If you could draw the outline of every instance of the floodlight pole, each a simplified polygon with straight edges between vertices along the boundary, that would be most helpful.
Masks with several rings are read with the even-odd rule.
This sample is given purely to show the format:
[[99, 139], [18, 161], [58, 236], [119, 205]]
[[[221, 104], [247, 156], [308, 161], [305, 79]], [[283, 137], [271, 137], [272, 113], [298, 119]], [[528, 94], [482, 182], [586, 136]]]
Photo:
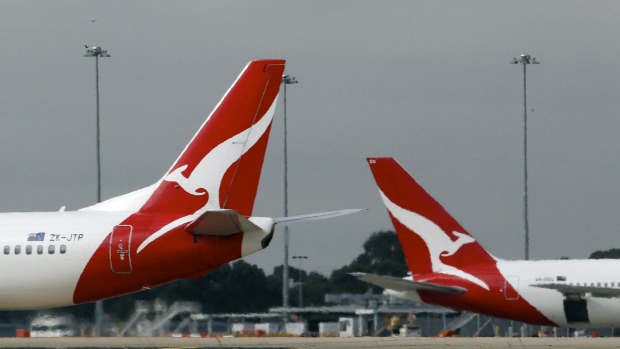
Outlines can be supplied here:
[[[288, 75], [283, 75], [281, 79], [283, 86], [283, 92], [284, 124], [283, 122], [284, 130], [284, 216], [288, 217], [288, 174], [287, 151], [287, 105], [286, 90], [288, 84], [295, 84], [299, 82], [295, 78]], [[285, 226], [284, 237], [284, 254], [283, 277], [283, 308], [289, 308], [289, 233], [288, 226]]]
[[[99, 57], [111, 57], [107, 52], [107, 51], [98, 46], [90, 47], [86, 46], [87, 50], [83, 57], [95, 57], [96, 65], [96, 149], [97, 171], [97, 203], [101, 202], [101, 171], [100, 148], [100, 129], [99, 96], [99, 80], [98, 61]], [[95, 329], [96, 335], [101, 336], [102, 332], [103, 310], [103, 302], [98, 300], [95, 304]]]
[[106, 50], [102, 50], [102, 48], [98, 46], [95, 46], [91, 48], [87, 47], [87, 51], [84, 55], [84, 57], [95, 57], [96, 65], [96, 146], [97, 168], [97, 203], [101, 202], [101, 182], [100, 139], [100, 129], [99, 96], [99, 78], [98, 61], [99, 57], [111, 57]]
[[306, 256], [292, 256], [293, 259], [298, 259], [299, 261], [299, 303], [298, 307], [300, 308], [303, 307], [303, 287], [302, 276], [303, 278], [302, 269], [302, 260], [304, 259], [308, 259], [308, 257]]
[[524, 142], [523, 148], [524, 160], [524, 217], [525, 247], [525, 260], [529, 260], [529, 233], [528, 210], [528, 181], [527, 158], [527, 112], [526, 77], [526, 66], [529, 64], [539, 64], [536, 58], [524, 54], [517, 58], [513, 58], [511, 64], [523, 64], [523, 84], [524, 118], [523, 126]]

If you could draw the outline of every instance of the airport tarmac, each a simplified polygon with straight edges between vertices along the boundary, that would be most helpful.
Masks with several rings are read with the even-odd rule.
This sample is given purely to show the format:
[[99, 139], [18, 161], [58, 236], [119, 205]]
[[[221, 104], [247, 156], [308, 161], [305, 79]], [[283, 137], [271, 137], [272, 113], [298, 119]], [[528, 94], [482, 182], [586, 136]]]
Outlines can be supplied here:
[[543, 348], [620, 348], [620, 338], [507, 338], [503, 337], [485, 338], [387, 338], [375, 337], [341, 338], [270, 337], [234, 338], [173, 338], [159, 337], [111, 338], [0, 338], [0, 347], [5, 348], [296, 348], [328, 349], [326, 348], [346, 349], [387, 348], [391, 349], [410, 348], [473, 348], [495, 349], [512, 348], [526, 348], [530, 349]]

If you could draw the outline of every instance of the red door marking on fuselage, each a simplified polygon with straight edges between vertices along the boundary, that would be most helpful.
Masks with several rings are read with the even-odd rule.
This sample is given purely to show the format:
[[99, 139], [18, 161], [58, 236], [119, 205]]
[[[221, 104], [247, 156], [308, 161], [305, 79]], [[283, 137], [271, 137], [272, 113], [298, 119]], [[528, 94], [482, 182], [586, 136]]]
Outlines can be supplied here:
[[115, 273], [128, 274], [132, 272], [131, 255], [131, 245], [132, 225], [119, 225], [114, 227], [112, 232], [110, 235], [110, 240], [109, 253], [111, 270]]

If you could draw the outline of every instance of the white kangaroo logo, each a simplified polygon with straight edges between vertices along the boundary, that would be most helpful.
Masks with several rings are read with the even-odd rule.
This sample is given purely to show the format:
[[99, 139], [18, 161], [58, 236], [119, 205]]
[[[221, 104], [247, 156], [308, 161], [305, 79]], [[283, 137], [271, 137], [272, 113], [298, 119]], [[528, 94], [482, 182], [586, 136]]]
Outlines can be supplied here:
[[209, 196], [207, 202], [203, 209], [220, 209], [220, 200], [219, 196], [221, 183], [224, 175], [231, 165], [241, 158], [247, 151], [253, 147], [260, 138], [266, 131], [270, 124], [275, 110], [275, 101], [266, 113], [258, 122], [247, 129], [221, 143], [213, 149], [204, 157], [186, 178], [182, 172], [187, 169], [188, 165], [184, 165], [177, 168], [167, 175], [164, 179], [166, 181], [175, 182], [187, 192], [192, 195], [203, 195], [207, 192]]
[[241, 158], [244, 154], [256, 144], [269, 127], [275, 111], [276, 98], [269, 109], [261, 119], [247, 129], [221, 143], [209, 152], [186, 178], [182, 173], [188, 166], [187, 164], [179, 167], [169, 173], [163, 180], [176, 183], [189, 194], [198, 196], [208, 193], [208, 199], [206, 204], [192, 215], [185, 216], [169, 223], [143, 241], [137, 249], [138, 254], [152, 242], [172, 229], [195, 219], [194, 215], [199, 214], [207, 210], [214, 210], [221, 209], [219, 196], [221, 183], [224, 175], [231, 165]]
[[452, 275], [468, 280], [488, 290], [489, 286], [485, 282], [474, 276], [441, 261], [440, 256], [446, 257], [454, 254], [464, 245], [475, 241], [474, 237], [453, 230], [452, 234], [457, 237], [456, 241], [452, 241], [448, 235], [436, 224], [430, 220], [414, 212], [402, 208], [391, 201], [387, 197], [381, 190], [380, 192], [381, 196], [388, 210], [392, 215], [396, 219], [403, 224], [410, 230], [422, 238], [425, 242], [428, 248], [433, 272]]

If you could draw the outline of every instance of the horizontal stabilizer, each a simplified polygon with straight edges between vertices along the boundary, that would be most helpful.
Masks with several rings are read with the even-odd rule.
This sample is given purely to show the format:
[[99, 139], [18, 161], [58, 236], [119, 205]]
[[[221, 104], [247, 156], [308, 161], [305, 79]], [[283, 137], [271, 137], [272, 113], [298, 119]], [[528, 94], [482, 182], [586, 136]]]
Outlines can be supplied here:
[[326, 212], [316, 213], [296, 216], [288, 217], [275, 218], [273, 223], [277, 224], [290, 225], [302, 222], [317, 220], [327, 219], [350, 214], [367, 210], [365, 209], [346, 209], [348, 210], [343, 210]]
[[385, 289], [395, 290], [399, 292], [414, 291], [422, 291], [435, 292], [445, 294], [461, 294], [467, 291], [467, 289], [456, 286], [448, 286], [431, 283], [410, 280], [389, 276], [382, 276], [373, 274], [359, 273], [349, 273], [353, 276], [368, 283], [379, 286]]
[[221, 209], [223, 210], [211, 210], [204, 213], [185, 227], [185, 230], [190, 233], [196, 235], [218, 235], [222, 236], [261, 230], [262, 229], [243, 216], [232, 210]]
[[566, 296], [569, 295], [577, 295], [575, 294], [584, 295], [587, 293], [591, 294], [592, 297], [605, 298], [613, 298], [620, 297], [620, 289], [616, 288], [605, 287], [587, 286], [579, 286], [563, 284], [557, 284], [551, 283], [549, 284], [534, 284], [530, 286], [555, 290], [556, 290]]

